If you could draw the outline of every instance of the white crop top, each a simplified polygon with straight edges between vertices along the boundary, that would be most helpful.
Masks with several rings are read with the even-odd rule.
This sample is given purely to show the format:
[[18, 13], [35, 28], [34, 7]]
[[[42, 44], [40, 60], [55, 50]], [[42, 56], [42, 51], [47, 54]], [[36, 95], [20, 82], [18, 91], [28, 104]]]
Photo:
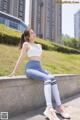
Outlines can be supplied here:
[[37, 56], [41, 56], [42, 52], [42, 48], [40, 44], [36, 44], [34, 43], [32, 44], [28, 43], [29, 50], [27, 51], [27, 55], [28, 57]]

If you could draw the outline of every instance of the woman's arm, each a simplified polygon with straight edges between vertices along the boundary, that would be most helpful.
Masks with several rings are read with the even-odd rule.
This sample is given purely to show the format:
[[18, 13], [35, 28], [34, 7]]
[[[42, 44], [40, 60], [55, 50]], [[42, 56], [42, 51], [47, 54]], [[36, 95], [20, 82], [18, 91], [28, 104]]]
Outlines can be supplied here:
[[26, 53], [28, 49], [28, 43], [26, 42], [24, 42], [22, 47], [21, 52], [19, 57], [13, 70], [13, 72], [8, 76], [12, 76], [15, 75], [15, 74], [17, 71], [19, 67], [23, 60], [23, 59], [26, 55]]

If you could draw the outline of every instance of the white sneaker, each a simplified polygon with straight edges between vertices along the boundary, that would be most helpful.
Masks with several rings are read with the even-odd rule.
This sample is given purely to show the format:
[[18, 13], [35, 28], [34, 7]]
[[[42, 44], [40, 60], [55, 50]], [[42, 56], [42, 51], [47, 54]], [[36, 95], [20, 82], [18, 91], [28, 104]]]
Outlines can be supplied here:
[[62, 117], [66, 119], [70, 119], [72, 117], [65, 111], [63, 106], [60, 107], [62, 108], [56, 109], [56, 113], [60, 115]]
[[47, 108], [46, 109], [43, 113], [48, 119], [49, 117], [49, 120], [60, 120], [56, 115], [55, 110], [51, 107]]
[[68, 113], [64, 112], [57, 112], [55, 113], [62, 115], [60, 116], [66, 119], [70, 119], [71, 117]]

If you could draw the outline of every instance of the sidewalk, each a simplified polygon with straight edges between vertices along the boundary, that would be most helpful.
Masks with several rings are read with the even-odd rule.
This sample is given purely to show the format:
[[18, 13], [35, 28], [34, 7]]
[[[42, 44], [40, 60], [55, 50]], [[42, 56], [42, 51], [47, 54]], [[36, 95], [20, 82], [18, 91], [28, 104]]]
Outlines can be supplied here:
[[[68, 112], [68, 114], [69, 112], [71, 116], [71, 120], [80, 120], [80, 94], [77, 95], [72, 97], [67, 99], [67, 100], [64, 101], [64, 105], [66, 109]], [[17, 116], [13, 118], [8, 119], [11, 120], [49, 120], [47, 119], [46, 119], [44, 115], [43, 114], [43, 110], [44, 112], [45, 108], [40, 108], [40, 109], [28, 112], [25, 113]], [[63, 120], [63, 118], [62, 118], [59, 116], [57, 116], [61, 119], [59, 120]]]

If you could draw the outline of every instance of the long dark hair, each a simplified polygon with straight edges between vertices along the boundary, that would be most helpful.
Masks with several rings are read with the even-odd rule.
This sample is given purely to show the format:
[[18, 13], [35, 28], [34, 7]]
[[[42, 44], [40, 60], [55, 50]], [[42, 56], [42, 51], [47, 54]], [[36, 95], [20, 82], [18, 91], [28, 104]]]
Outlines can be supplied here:
[[[25, 41], [29, 42], [30, 33], [30, 29], [29, 29], [27, 30], [26, 30], [22, 33], [19, 44], [19, 48], [21, 49], [23, 44]], [[26, 36], [26, 40], [25, 38]]]

